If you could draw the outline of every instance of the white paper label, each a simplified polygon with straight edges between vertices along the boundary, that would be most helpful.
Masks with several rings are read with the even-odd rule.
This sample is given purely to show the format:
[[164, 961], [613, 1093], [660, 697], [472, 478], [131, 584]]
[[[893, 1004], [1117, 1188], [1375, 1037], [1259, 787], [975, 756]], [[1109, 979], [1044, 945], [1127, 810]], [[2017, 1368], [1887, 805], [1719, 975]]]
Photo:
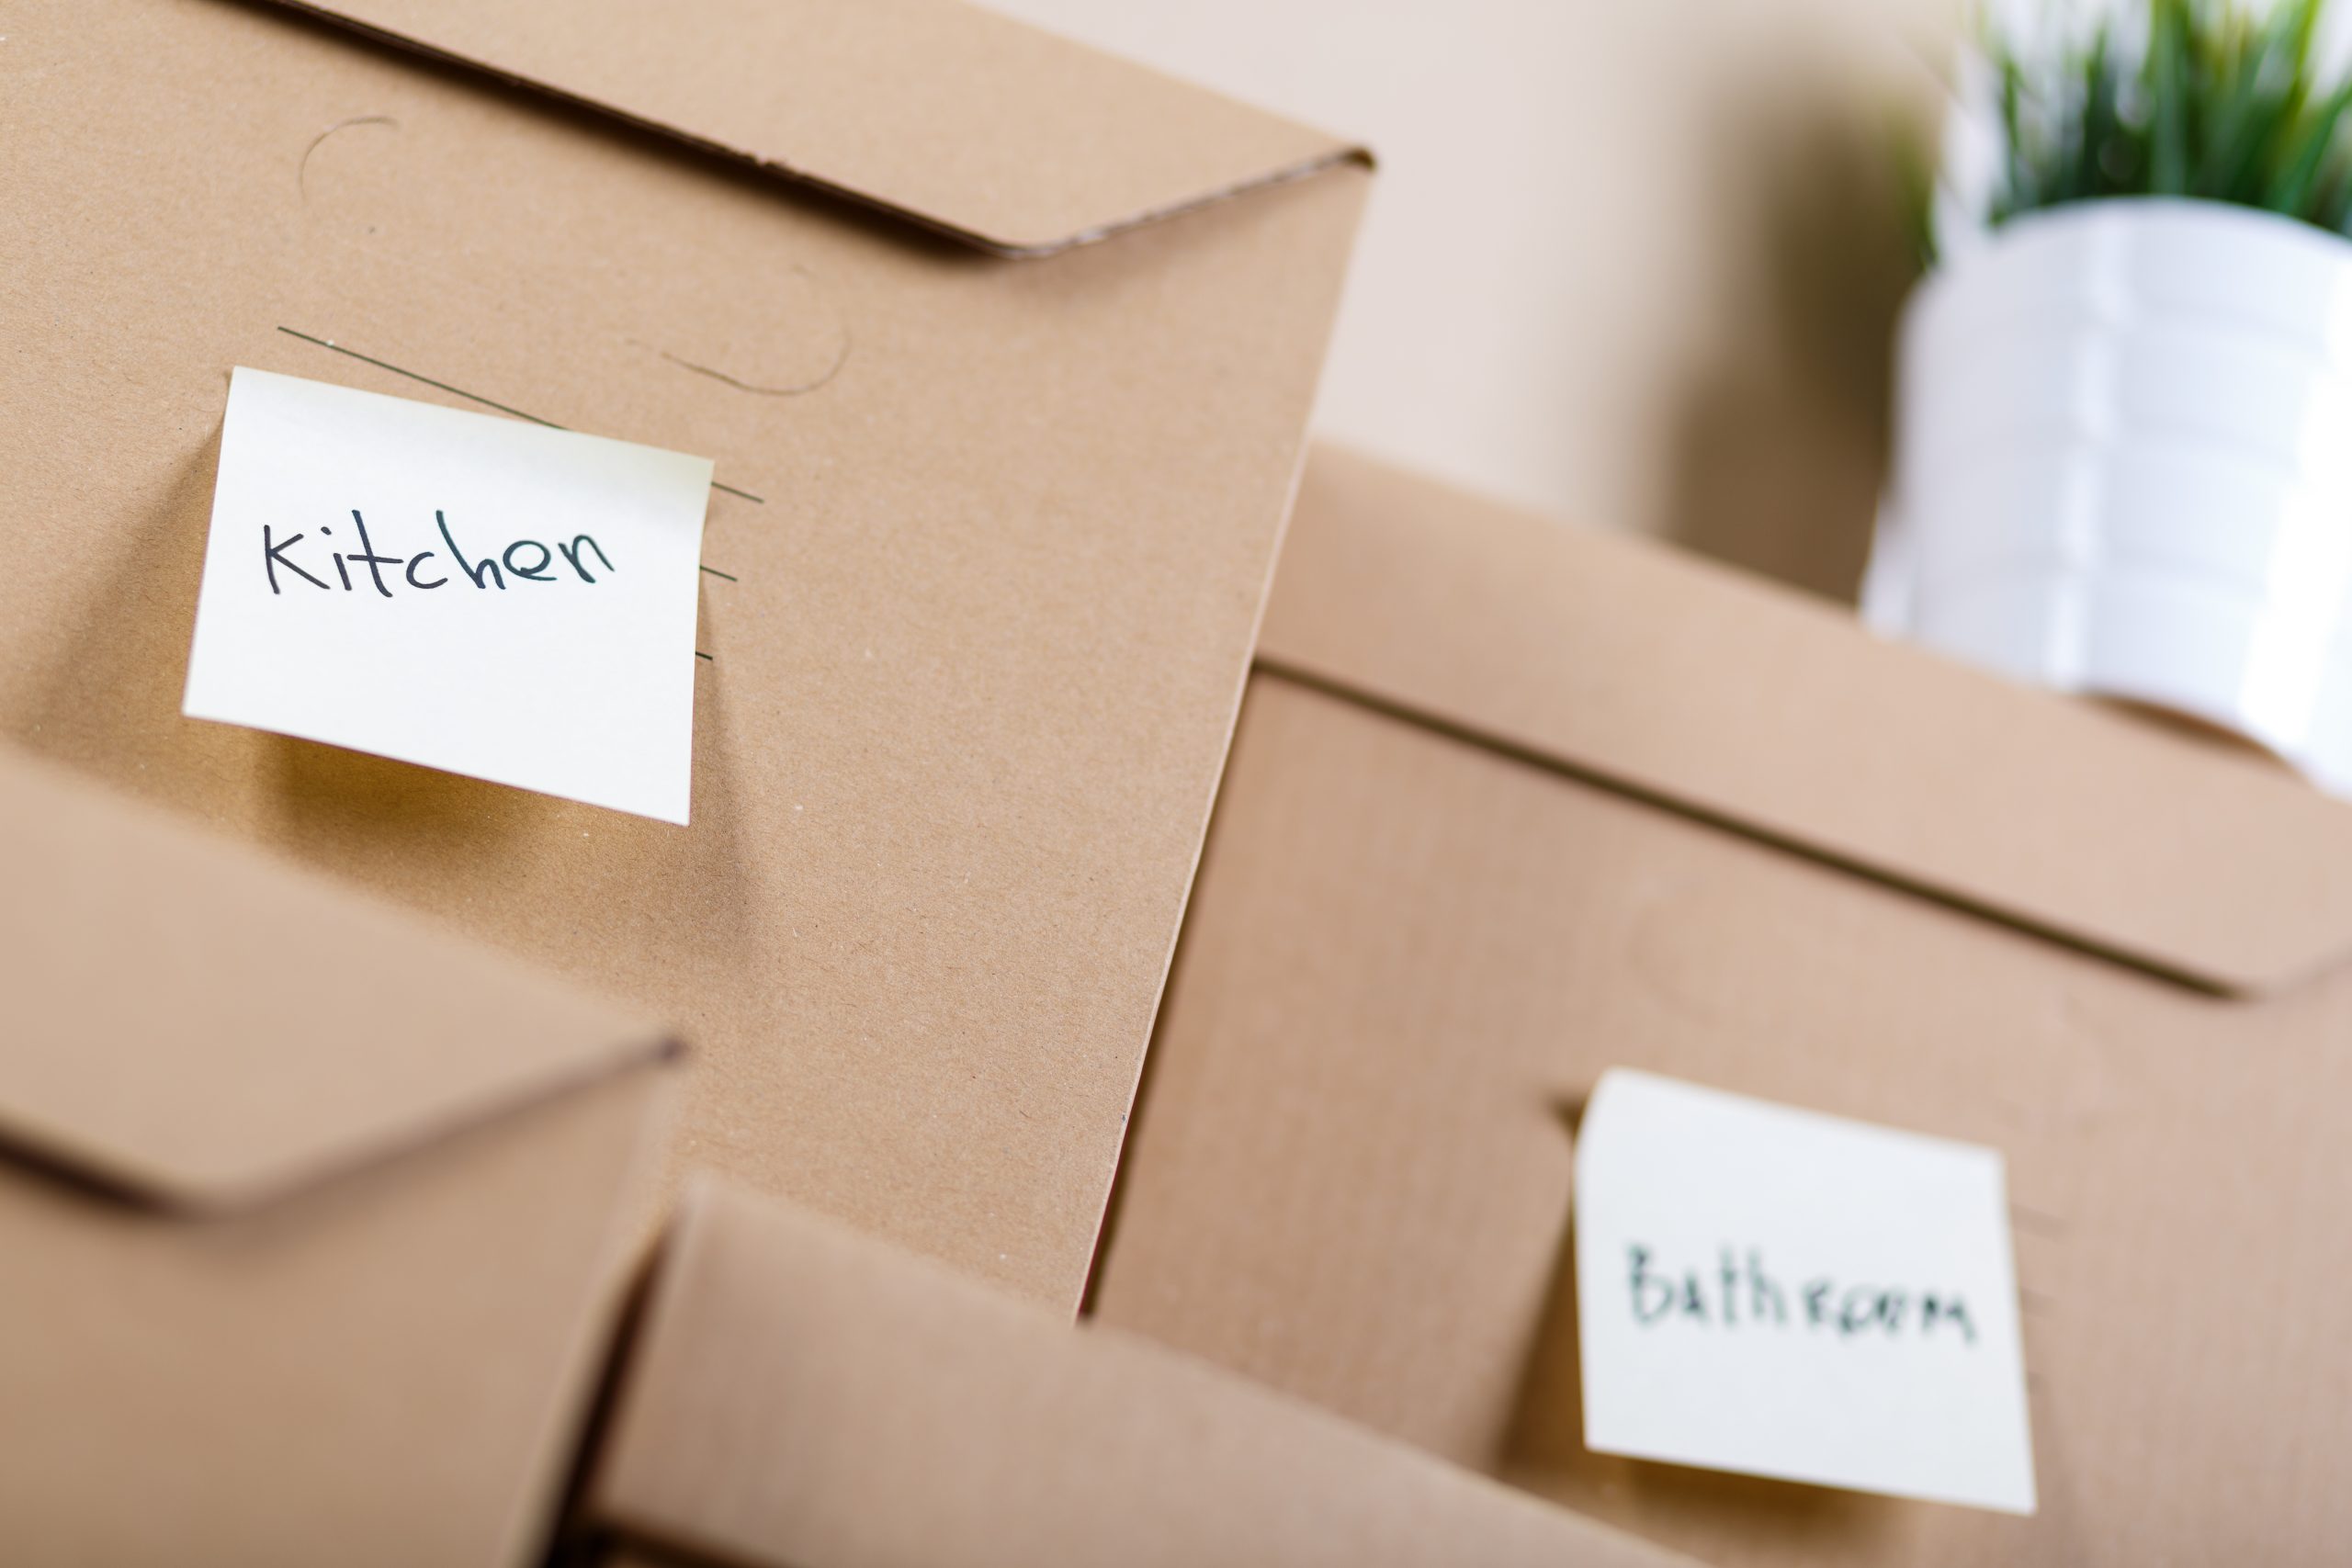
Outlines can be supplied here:
[[1713, 1469], [2031, 1514], [2035, 1495], [2004, 1168], [1998, 1152], [1815, 1113], [1615, 1068], [1602, 1076], [1581, 1120], [1576, 1158], [1575, 1242], [1586, 1446], [1595, 1450]]
[[708, 459], [238, 367], [232, 375], [183, 712], [193, 717], [245, 725], [683, 824], [688, 819], [699, 555], [713, 464]]

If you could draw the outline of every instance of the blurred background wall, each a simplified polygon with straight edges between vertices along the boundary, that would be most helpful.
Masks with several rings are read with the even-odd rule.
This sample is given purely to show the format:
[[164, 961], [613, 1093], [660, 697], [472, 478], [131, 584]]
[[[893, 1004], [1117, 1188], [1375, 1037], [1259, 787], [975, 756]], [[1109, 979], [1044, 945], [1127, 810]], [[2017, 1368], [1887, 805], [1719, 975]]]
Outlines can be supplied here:
[[1956, 0], [987, 0], [997, 8], [1374, 145], [1384, 164], [1323, 390], [1321, 434], [1578, 523], [1657, 533], [1826, 594], [1850, 598], [1862, 560], [1883, 461], [1889, 330], [1916, 264], [1900, 217], [1893, 140], [1901, 126], [1932, 124], [1948, 53], [1964, 14]]

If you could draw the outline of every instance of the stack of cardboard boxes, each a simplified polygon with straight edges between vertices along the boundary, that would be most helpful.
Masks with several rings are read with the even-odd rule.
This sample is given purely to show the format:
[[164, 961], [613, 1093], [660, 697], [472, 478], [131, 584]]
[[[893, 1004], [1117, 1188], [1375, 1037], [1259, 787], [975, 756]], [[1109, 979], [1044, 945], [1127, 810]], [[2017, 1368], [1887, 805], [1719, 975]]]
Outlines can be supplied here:
[[[1262, 643], [1256, 638], [1369, 161], [1354, 148], [943, 0], [596, 0], [565, 8], [423, 0], [66, 2], [10, 23], [0, 296], [10, 481], [0, 503], [0, 829], [9, 867], [0, 965], [17, 1026], [0, 1032], [0, 1518], [27, 1562], [528, 1562], [941, 1563], [2148, 1560], [2245, 1546], [2311, 1557], [2352, 1528], [2323, 1466], [2351, 1366], [2323, 1310], [2352, 1258], [2325, 1205], [2345, 1186], [2352, 817], [2258, 763], [1877, 646], [1836, 615], [1691, 565], [1479, 506], [1338, 453], [1315, 458]], [[181, 716], [178, 705], [228, 369], [240, 363], [714, 454], [689, 829]], [[2030, 1522], [1593, 1460], [1578, 1445], [1563, 1245], [1574, 1114], [1600, 1068], [1622, 1062], [1998, 1145], [2014, 1171], [2045, 1509]], [[1215, 795], [1217, 825], [1164, 1010], [1159, 1003]]]

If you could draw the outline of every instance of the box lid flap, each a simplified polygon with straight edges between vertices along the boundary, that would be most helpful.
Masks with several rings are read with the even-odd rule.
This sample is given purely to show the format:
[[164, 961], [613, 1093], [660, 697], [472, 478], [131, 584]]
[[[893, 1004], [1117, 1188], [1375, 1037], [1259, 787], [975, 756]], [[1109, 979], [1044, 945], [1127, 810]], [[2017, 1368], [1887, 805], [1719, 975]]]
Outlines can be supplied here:
[[2306, 976], [2352, 952], [2352, 812], [2259, 757], [2166, 734], [2131, 716], [2006, 683], [1915, 649], [1873, 638], [1845, 614], [1769, 583], [1642, 543], [1562, 526], [1327, 448], [1311, 460], [1261, 640], [1261, 665], [1328, 684], [1422, 720], [2109, 955], [2219, 991], [2264, 991]]
[[469, 65], [883, 209], [1003, 255], [1042, 255], [1264, 185], [1365, 155], [1349, 143], [954, 0], [575, 0], [554, 14], [530, 0], [279, 0], [419, 51]]
[[1688, 1559], [1564, 1511], [1152, 1342], [1062, 1319], [831, 1222], [706, 1183], [681, 1202], [583, 1497], [583, 1513], [599, 1529], [712, 1560], [744, 1564], [1564, 1564], [1595, 1568], [1694, 1568]]
[[11, 752], [0, 751], [0, 863], [9, 867], [0, 924], [0, 1148], [101, 1189], [173, 1210], [213, 1211], [261, 1199], [667, 1049], [663, 1033], [642, 1021], [337, 887], [202, 834]]

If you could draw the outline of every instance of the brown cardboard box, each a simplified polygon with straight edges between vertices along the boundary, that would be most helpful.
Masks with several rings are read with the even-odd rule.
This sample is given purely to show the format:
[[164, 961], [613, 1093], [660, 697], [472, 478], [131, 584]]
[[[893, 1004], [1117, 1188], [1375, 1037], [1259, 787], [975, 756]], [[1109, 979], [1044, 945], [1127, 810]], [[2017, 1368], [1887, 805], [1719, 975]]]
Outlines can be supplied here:
[[0, 751], [0, 1518], [6, 1561], [21, 1564], [483, 1565], [522, 1563], [542, 1541], [658, 1171], [656, 1136], [670, 1093], [662, 1031], [392, 912], [7, 753]]
[[[1501, 511], [1340, 454], [1317, 454], [1302, 497], [1142, 1100], [1094, 1300], [1102, 1320], [1158, 1337], [1586, 1512], [1721, 1563], [2124, 1563], [2339, 1561], [2352, 1537], [2352, 1491], [2340, 1484], [2352, 1349], [2335, 1315], [2352, 1268], [2352, 814], [2267, 764], [1878, 643], [1830, 609], [1679, 556]], [[1571, 1122], [1600, 1070], [1617, 1064], [2002, 1149], [2013, 1200], [2041, 1513], [2029, 1520], [1589, 1455], [1581, 1447], [1568, 1225]]]
[[[0, 137], [0, 734], [354, 880], [677, 1021], [698, 1048], [679, 1152], [1070, 1308], [1080, 1293], [1243, 679], [1366, 173], [1348, 145], [945, 0], [344, 0], [296, 9], [216, 0], [63, 0], [7, 22]], [[690, 829], [178, 716], [227, 374], [237, 363], [714, 455]]]
[[833, 1223], [716, 1186], [695, 1188], [669, 1242], [588, 1488], [587, 1515], [617, 1550], [680, 1562], [723, 1562], [748, 1568], [1033, 1568], [1173, 1565], [1544, 1564], [1546, 1568], [1665, 1568], [1688, 1561], [1552, 1508], [1136, 1337], [1068, 1322]]

